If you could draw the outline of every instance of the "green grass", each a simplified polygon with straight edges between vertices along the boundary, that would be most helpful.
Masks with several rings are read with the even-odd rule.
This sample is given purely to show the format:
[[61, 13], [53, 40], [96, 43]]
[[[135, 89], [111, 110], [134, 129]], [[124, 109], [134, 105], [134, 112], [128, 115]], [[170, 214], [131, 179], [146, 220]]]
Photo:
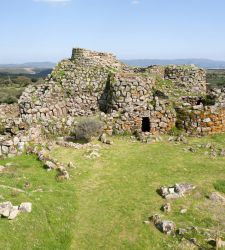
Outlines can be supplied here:
[[215, 189], [219, 191], [220, 192], [224, 193], [225, 195], [225, 180], [219, 180], [215, 182], [214, 185]]
[[[9, 170], [0, 175], [0, 185], [4, 185], [14, 187], [25, 190], [25, 193], [16, 192], [16, 191], [5, 188], [1, 188], [1, 194], [4, 198], [3, 201], [7, 200], [11, 201], [14, 205], [18, 205], [22, 202], [28, 201], [33, 203], [33, 208], [32, 213], [28, 214], [20, 214], [15, 221], [9, 221], [5, 219], [1, 219], [0, 224], [1, 239], [0, 244], [0, 249], [69, 249], [70, 244], [72, 237], [71, 230], [74, 226], [73, 222], [71, 219], [76, 208], [76, 200], [74, 186], [69, 182], [65, 183], [55, 181], [55, 173], [51, 172], [46, 172], [41, 164], [37, 161], [35, 157], [29, 156], [21, 156], [5, 161], [1, 161], [1, 165], [7, 162], [12, 162], [16, 164], [8, 168]], [[26, 181], [30, 184], [30, 188], [23, 188]], [[42, 188], [43, 192], [37, 191]]]
[[[71, 161], [78, 167], [70, 170], [71, 180], [64, 182], [56, 182], [55, 177], [55, 172], [46, 172], [41, 164], [32, 156], [22, 156], [7, 160], [7, 162], [15, 162], [16, 166], [1, 175], [0, 185], [7, 185], [24, 189], [23, 185], [26, 180], [31, 184], [25, 193], [16, 193], [6, 189], [1, 190], [4, 200], [9, 200], [16, 204], [25, 201], [30, 201], [34, 204], [32, 214], [22, 214], [14, 221], [0, 220], [0, 230], [1, 234], [0, 249], [119, 249], [179, 249], [179, 241], [177, 237], [167, 236], [161, 233], [152, 225], [146, 225], [142, 222], [155, 213], [162, 213], [159, 208], [166, 202], [155, 191], [162, 185], [169, 185], [181, 182], [190, 182], [198, 187], [192, 194], [180, 199], [171, 202], [173, 212], [163, 217], [173, 220], [178, 227], [195, 226], [208, 229], [225, 231], [225, 227], [222, 222], [225, 215], [224, 208], [217, 204], [212, 204], [206, 197], [218, 187], [224, 187], [224, 183], [217, 180], [225, 180], [225, 169], [223, 156], [212, 159], [204, 155], [203, 149], [198, 150], [197, 153], [184, 152], [185, 145], [163, 142], [152, 144], [143, 144], [139, 142], [132, 142], [129, 137], [113, 137], [114, 144], [110, 146], [102, 144], [100, 151], [101, 157], [93, 160], [84, 158], [86, 150], [80, 150], [58, 147], [52, 152], [52, 156], [65, 163]], [[193, 138], [188, 140], [194, 145], [210, 142], [220, 147], [225, 146], [225, 134], [206, 138]], [[189, 211], [185, 214], [180, 214], [180, 209], [184, 207]], [[41, 187], [45, 192], [31, 192]], [[0, 165], [6, 162], [0, 161]], [[201, 236], [199, 240], [203, 242]]]

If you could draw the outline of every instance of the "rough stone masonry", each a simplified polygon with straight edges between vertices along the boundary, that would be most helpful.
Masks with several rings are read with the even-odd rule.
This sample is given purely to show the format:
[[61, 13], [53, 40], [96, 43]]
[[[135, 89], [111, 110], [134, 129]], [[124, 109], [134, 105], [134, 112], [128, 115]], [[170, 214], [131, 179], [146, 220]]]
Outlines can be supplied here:
[[173, 82], [179, 87], [200, 95], [206, 92], [206, 80], [204, 71], [193, 66], [180, 67], [172, 66], [164, 67], [158, 66], [154, 66], [146, 68], [138, 68], [130, 67], [117, 60], [114, 55], [107, 53], [103, 53], [80, 49], [73, 49], [72, 55], [71, 59], [61, 61], [53, 71], [44, 84], [36, 86], [31, 86], [26, 89], [19, 101], [21, 117], [29, 123], [54, 119], [65, 117], [88, 116], [92, 116], [102, 112], [101, 118], [105, 121], [107, 133], [112, 133], [112, 131], [122, 132], [127, 131], [131, 132], [140, 131], [153, 133], [165, 133], [175, 126], [176, 118], [176, 112], [170, 100], [160, 98], [154, 94], [154, 90], [157, 84], [157, 78], [166, 79]]
[[[9, 155], [23, 149], [24, 145], [31, 139], [40, 138], [41, 130], [56, 134], [68, 133], [73, 126], [77, 117], [97, 116], [105, 123], [105, 130], [108, 134], [129, 132], [134, 133], [161, 134], [166, 133], [176, 126], [190, 134], [199, 135], [225, 131], [225, 90], [209, 90], [206, 81], [206, 75], [204, 70], [192, 65], [177, 66], [173, 65], [165, 66], [150, 66], [146, 68], [127, 66], [110, 53], [105, 53], [76, 48], [72, 51], [72, 57], [61, 61], [47, 78], [44, 84], [31, 85], [26, 88], [19, 101], [19, 115], [15, 117], [0, 119], [0, 124], [4, 131], [0, 139], [0, 155]], [[207, 103], [208, 96], [213, 99], [213, 103]], [[0, 107], [0, 115], [2, 108], [4, 115], [7, 107]]]

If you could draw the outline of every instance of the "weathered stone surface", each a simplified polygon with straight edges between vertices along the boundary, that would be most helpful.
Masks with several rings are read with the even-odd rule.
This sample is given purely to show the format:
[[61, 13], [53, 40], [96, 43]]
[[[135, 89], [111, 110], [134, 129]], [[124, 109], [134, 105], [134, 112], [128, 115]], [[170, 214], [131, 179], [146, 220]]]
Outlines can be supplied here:
[[69, 162], [68, 165], [69, 168], [76, 168], [74, 164], [72, 163], [74, 162]]
[[57, 178], [61, 180], [69, 180], [70, 178], [68, 171], [62, 166], [61, 165], [58, 169], [58, 171]]
[[181, 197], [185, 195], [184, 194], [191, 191], [196, 188], [194, 185], [186, 183], [181, 183], [183, 184], [175, 184], [174, 186], [170, 187], [161, 187], [160, 190], [160, 194], [166, 199], [176, 199]]
[[46, 160], [45, 165], [49, 170], [56, 169], [57, 167], [57, 165], [51, 161], [47, 161]]
[[225, 204], [225, 196], [217, 192], [213, 192], [210, 196], [210, 200], [214, 201], [215, 202], [221, 202]]
[[32, 204], [29, 202], [21, 203], [21, 205], [19, 206], [13, 206], [11, 202], [7, 201], [7, 202], [0, 203], [0, 216], [8, 218], [10, 220], [11, 220], [15, 219], [20, 212], [26, 212], [30, 213], [32, 209]]
[[24, 202], [22, 203], [21, 203], [19, 207], [19, 211], [24, 212], [31, 213], [32, 209], [32, 203], [30, 202]]
[[162, 232], [166, 234], [170, 234], [174, 233], [176, 226], [174, 222], [166, 220], [162, 220], [160, 216], [156, 214], [157, 215], [154, 215], [150, 218], [153, 222], [156, 227]]
[[13, 206], [11, 202], [7, 201], [7, 202], [0, 203], [0, 215], [4, 217], [9, 217], [11, 209], [13, 208]]
[[18, 116], [19, 116], [19, 108], [18, 104], [1, 104], [0, 107], [0, 119], [10, 118], [14, 118]]
[[15, 219], [20, 212], [19, 207], [17, 206], [13, 206], [11, 210], [10, 211], [10, 215], [9, 213], [8, 219], [11, 220]]
[[167, 203], [163, 205], [161, 209], [163, 209], [161, 210], [167, 213], [171, 212], [171, 204], [169, 203]]

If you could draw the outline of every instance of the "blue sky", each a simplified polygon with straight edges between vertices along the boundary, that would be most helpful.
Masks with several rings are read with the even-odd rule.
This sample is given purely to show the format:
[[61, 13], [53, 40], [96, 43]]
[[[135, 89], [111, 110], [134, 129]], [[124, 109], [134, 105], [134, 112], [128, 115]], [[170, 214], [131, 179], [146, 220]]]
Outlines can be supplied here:
[[96, 50], [114, 52], [120, 59], [155, 58], [160, 59], [167, 58], [205, 58], [225, 60], [225, 0], [0, 0], [0, 28], [1, 32], [0, 47], [0, 63], [14, 63], [32, 61], [56, 61], [70, 56], [72, 47], [82, 47]]

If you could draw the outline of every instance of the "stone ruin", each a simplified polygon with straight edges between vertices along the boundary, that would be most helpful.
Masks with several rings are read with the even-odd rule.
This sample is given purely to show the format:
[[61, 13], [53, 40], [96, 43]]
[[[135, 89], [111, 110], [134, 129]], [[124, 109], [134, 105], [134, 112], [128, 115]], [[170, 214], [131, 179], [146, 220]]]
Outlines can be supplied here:
[[76, 117], [97, 117], [104, 122], [104, 129], [106, 133], [143, 133], [155, 135], [160, 134], [165, 134], [175, 127], [182, 129], [187, 133], [193, 135], [202, 135], [225, 131], [225, 89], [210, 90], [206, 81], [206, 74], [204, 70], [192, 65], [177, 66], [171, 65], [167, 66], [131, 67], [118, 60], [113, 54], [97, 52], [83, 49], [74, 48], [71, 59], [61, 60], [46, 79], [44, 84], [31, 85], [27, 87], [20, 98], [18, 115], [9, 119], [2, 119], [1, 123], [5, 130], [0, 139], [0, 155], [6, 155], [16, 151], [18, 147], [22, 150], [25, 143], [36, 138], [40, 138], [41, 133], [45, 132], [57, 135], [69, 133], [76, 122]]

